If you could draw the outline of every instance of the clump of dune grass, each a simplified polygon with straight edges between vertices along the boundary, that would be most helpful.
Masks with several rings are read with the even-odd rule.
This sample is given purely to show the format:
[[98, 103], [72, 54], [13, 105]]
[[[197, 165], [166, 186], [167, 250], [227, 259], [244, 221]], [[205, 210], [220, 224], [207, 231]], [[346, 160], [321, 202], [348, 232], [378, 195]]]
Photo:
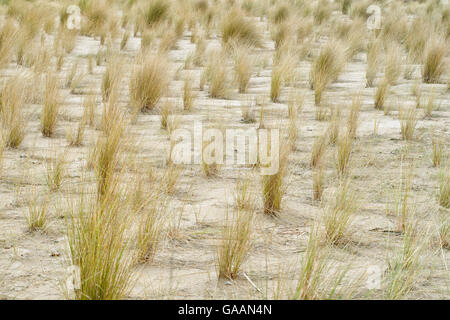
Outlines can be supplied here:
[[272, 102], [277, 102], [281, 93], [283, 82], [287, 83], [295, 81], [295, 75], [294, 71], [295, 67], [295, 57], [292, 53], [288, 51], [281, 56], [275, 59], [274, 64], [272, 68], [271, 80], [270, 97]]
[[332, 112], [331, 116], [331, 120], [327, 130], [328, 132], [328, 139], [329, 137], [328, 143], [333, 145], [336, 144], [339, 135], [341, 123], [341, 113], [339, 107], [335, 107]]
[[51, 191], [55, 191], [59, 190], [63, 182], [65, 174], [65, 157], [64, 153], [60, 153], [60, 154], [53, 157], [47, 161], [46, 166], [46, 179], [48, 187]]
[[235, 74], [235, 78], [238, 85], [238, 93], [246, 93], [251, 76], [254, 62], [250, 54], [250, 48], [247, 46], [238, 46], [234, 48], [233, 55], [233, 65]]
[[351, 224], [354, 214], [357, 209], [356, 194], [350, 187], [350, 179], [342, 182], [335, 194], [332, 203], [328, 204], [325, 209], [324, 216], [325, 235], [328, 242], [333, 245], [337, 245], [345, 243], [348, 239], [348, 230]]
[[15, 45], [17, 40], [18, 32], [13, 19], [7, 19], [0, 31], [0, 67], [2, 67], [9, 63], [12, 58], [14, 51]]
[[193, 54], [192, 61], [195, 66], [202, 66], [204, 61], [204, 54], [206, 50], [206, 42], [204, 38], [202, 37], [196, 41], [196, 45], [195, 50]]
[[295, 289], [290, 298], [296, 300], [312, 300], [335, 299], [341, 299], [350, 298], [355, 295], [355, 290], [358, 286], [359, 279], [352, 281], [343, 281], [348, 271], [348, 267], [334, 269], [329, 251], [322, 244], [321, 233], [318, 226], [312, 226], [309, 233], [309, 237], [304, 254], [301, 260], [297, 278], [298, 278]]
[[47, 76], [44, 100], [44, 104], [42, 109], [41, 120], [41, 131], [44, 137], [51, 137], [55, 130], [56, 125], [59, 112], [60, 104], [59, 82], [55, 76], [48, 74]]
[[445, 147], [443, 143], [441, 138], [435, 136], [432, 140], [432, 163], [434, 167], [440, 167], [445, 154]]
[[179, 115], [173, 114], [169, 116], [167, 120], [167, 126], [166, 128], [169, 135], [170, 137], [174, 131], [174, 130], [178, 129], [181, 121], [181, 117]]
[[144, 9], [143, 13], [143, 19], [147, 27], [152, 27], [162, 22], [167, 19], [170, 13], [170, 2], [163, 0], [157, 0], [150, 2], [148, 6]]
[[118, 89], [121, 79], [122, 70], [121, 68], [122, 64], [120, 58], [113, 56], [108, 59], [108, 63], [105, 72], [102, 77], [101, 88], [102, 93], [103, 101], [107, 101], [112, 90]]
[[250, 210], [256, 207], [256, 198], [253, 192], [252, 187], [251, 180], [248, 178], [243, 178], [239, 177], [236, 182], [236, 187], [234, 195], [236, 206], [238, 210]]
[[384, 15], [382, 25], [381, 24], [380, 36], [388, 47], [393, 40], [398, 43], [403, 43], [406, 39], [408, 28], [408, 17], [404, 15], [399, 5], [390, 8], [389, 12]]
[[353, 138], [356, 136], [358, 125], [359, 115], [361, 107], [361, 100], [359, 96], [354, 96], [352, 100], [352, 102], [349, 113], [347, 123], [347, 132], [349, 136]]
[[66, 139], [68, 142], [69, 146], [71, 146], [78, 147], [83, 145], [83, 142], [85, 130], [86, 125], [84, 117], [78, 122], [78, 123], [76, 127], [74, 128], [70, 128], [66, 133]]
[[224, 17], [221, 23], [220, 30], [222, 38], [222, 42], [229, 45], [230, 41], [239, 42], [251, 46], [262, 47], [262, 37], [259, 31], [256, 26], [251, 20], [246, 18], [243, 13], [236, 9], [232, 9], [231, 12]]
[[320, 164], [322, 160], [326, 150], [326, 148], [328, 144], [328, 137], [327, 132], [324, 132], [323, 134], [315, 138], [314, 143], [312, 148], [310, 164], [312, 168], [317, 168]]
[[222, 232], [222, 238], [218, 246], [217, 259], [218, 277], [232, 280], [238, 277], [243, 263], [248, 255], [251, 245], [252, 222], [253, 218], [253, 211], [236, 210], [231, 217], [227, 217], [226, 224]]
[[[277, 215], [281, 208], [282, 201], [286, 191], [285, 178], [287, 172], [288, 158], [288, 153], [290, 148], [285, 144], [280, 150], [278, 171], [274, 174], [270, 175], [262, 175], [262, 187], [263, 209], [265, 214], [270, 215]], [[277, 146], [270, 146], [273, 147], [279, 147]]]
[[432, 92], [430, 92], [430, 94], [428, 98], [428, 101], [424, 107], [424, 113], [425, 117], [431, 118], [434, 110], [439, 108], [439, 106], [435, 106], [435, 94]]
[[313, 226], [312, 230], [310, 231], [305, 253], [301, 261], [300, 268], [300, 275], [293, 298], [296, 300], [309, 300], [318, 299], [321, 281], [324, 277], [323, 272], [325, 269], [325, 253], [321, 248], [321, 246], [318, 228]]
[[256, 121], [256, 117], [255, 112], [252, 111], [252, 107], [250, 106], [242, 106], [241, 108], [242, 120], [240, 120], [244, 123], [255, 123]]
[[160, 197], [151, 197], [150, 201], [146, 201], [139, 209], [141, 212], [138, 229], [137, 242], [137, 261], [140, 263], [148, 263], [152, 261], [161, 240], [163, 233], [167, 210], [167, 200]]
[[288, 145], [289, 143], [294, 151], [296, 148], [296, 143], [298, 139], [299, 135], [299, 132], [297, 124], [297, 118], [295, 117], [293, 117], [289, 119], [288, 126], [288, 130], [287, 128], [288, 134]]
[[169, 50], [174, 49], [176, 48], [177, 38], [176, 32], [172, 30], [168, 30], [170, 31], [165, 32], [159, 44], [158, 51], [158, 53], [162, 55], [167, 53]]
[[313, 173], [313, 200], [316, 201], [320, 201], [322, 197], [324, 190], [324, 172], [323, 167], [324, 166], [320, 165], [318, 167], [314, 168]]
[[184, 81], [183, 92], [183, 106], [184, 110], [189, 111], [191, 110], [194, 102], [195, 96], [193, 92], [193, 90], [191, 82], [191, 77], [188, 73]]
[[391, 85], [395, 85], [401, 73], [401, 64], [402, 66], [401, 51], [399, 45], [393, 42], [391, 42], [388, 47], [386, 54], [386, 63], [385, 67], [384, 74], [386, 81]]
[[283, 70], [282, 66], [278, 65], [274, 65], [272, 70], [271, 79], [271, 88], [270, 93], [271, 101], [276, 102], [277, 102], [280, 95], [281, 87], [282, 87], [283, 75]]
[[431, 28], [429, 28], [429, 25], [425, 19], [421, 17], [417, 17], [412, 23], [405, 42], [406, 47], [413, 61], [420, 63], [423, 61], [423, 57], [426, 47], [430, 32], [432, 32]]
[[271, 31], [271, 37], [272, 39], [275, 43], [275, 49], [278, 50], [282, 50], [282, 46], [288, 42], [288, 41], [292, 41], [293, 33], [292, 26], [290, 22], [286, 22], [274, 26], [272, 30]]
[[[18, 65], [22, 65], [23, 66], [27, 64], [27, 57], [30, 47], [28, 46], [31, 36], [25, 29], [26, 28], [20, 28], [17, 35], [16, 52], [16, 61]], [[58, 50], [61, 52], [58, 52], [58, 56], [63, 55], [64, 51], [62, 50]]]
[[446, 208], [450, 208], [450, 172], [447, 168], [443, 168], [439, 173], [439, 203], [442, 207]]
[[377, 88], [374, 100], [374, 105], [375, 109], [379, 110], [383, 109], [385, 104], [386, 96], [388, 93], [390, 84], [386, 81], [382, 81]]
[[67, 74], [65, 82], [65, 87], [68, 88], [72, 88], [74, 87], [74, 83], [76, 83], [78, 71], [78, 67], [79, 63], [77, 59], [72, 65], [70, 70]]
[[414, 136], [414, 134], [418, 120], [418, 112], [415, 106], [410, 107], [405, 110], [405, 108], [401, 106], [399, 108], [399, 119], [400, 123], [401, 135], [403, 140], [412, 140]]
[[58, 36], [62, 46], [64, 50], [67, 54], [71, 53], [74, 49], [76, 44], [76, 38], [78, 34], [78, 33], [72, 30], [63, 29], [63, 31], [60, 31], [57, 36]]
[[102, 198], [112, 191], [110, 189], [114, 186], [115, 176], [115, 172], [117, 168], [120, 155], [122, 137], [124, 128], [123, 119], [118, 119], [111, 125], [111, 129], [108, 134], [98, 136], [95, 148], [95, 162], [94, 167], [97, 180], [97, 193], [100, 200]]
[[324, 0], [320, 0], [316, 5], [313, 11], [314, 22], [316, 25], [320, 25], [329, 19], [331, 15], [332, 11], [332, 7], [328, 1]]
[[5, 84], [5, 85], [0, 92], [0, 98], [1, 106], [0, 110], [2, 129], [2, 139], [6, 147], [11, 148], [17, 148], [22, 142], [25, 136], [26, 119], [22, 107], [25, 101], [24, 82], [25, 84], [26, 79], [20, 76], [9, 79]]
[[49, 223], [48, 219], [49, 214], [48, 209], [49, 200], [48, 198], [42, 201], [39, 198], [38, 194], [35, 189], [32, 192], [32, 194], [28, 200], [28, 211], [25, 217], [26, 219], [28, 230], [32, 232], [39, 230], [45, 230]]
[[101, 201], [97, 201], [88, 197], [86, 191], [82, 191], [81, 199], [72, 202], [68, 215], [66, 224], [70, 263], [79, 269], [79, 287], [75, 289], [75, 299], [82, 300], [116, 300], [126, 298], [131, 289], [134, 279], [134, 266], [136, 259], [134, 253], [131, 249], [128, 231], [130, 224], [130, 220], [133, 216], [122, 203], [119, 197], [109, 193]]
[[336, 167], [338, 176], [341, 177], [345, 176], [347, 174], [349, 167], [352, 150], [353, 142], [353, 138], [348, 132], [340, 135], [338, 139], [337, 147], [336, 152]]
[[442, 74], [444, 73], [445, 69], [445, 58], [447, 47], [445, 40], [436, 39], [432, 39], [429, 43], [425, 51], [424, 63], [422, 75], [422, 78], [425, 83], [438, 83]]
[[183, 172], [182, 167], [179, 166], [171, 163], [169, 163], [166, 167], [163, 174], [162, 181], [162, 188], [164, 192], [170, 195], [174, 194], [175, 193], [177, 184]]
[[148, 111], [153, 109], [164, 94], [167, 88], [169, 82], [168, 73], [168, 65], [165, 58], [161, 56], [147, 55], [142, 58], [142, 62], [141, 65], [137, 66], [133, 72], [130, 81], [130, 96], [132, 103], [134, 109], [143, 112]]
[[393, 206], [391, 210], [393, 215], [397, 217], [398, 221], [398, 231], [404, 232], [408, 221], [409, 221], [414, 214], [415, 207], [410, 203], [410, 194], [412, 189], [413, 177], [413, 171], [414, 167], [411, 165], [407, 170], [402, 169], [399, 183], [396, 189], [393, 194], [394, 199]]
[[291, 119], [297, 118], [298, 115], [302, 110], [304, 102], [304, 95], [300, 93], [294, 93], [294, 91], [290, 91], [292, 92], [289, 94], [288, 103], [288, 117]]
[[378, 66], [380, 58], [380, 45], [379, 41], [375, 40], [371, 42], [370, 42], [368, 46], [367, 55], [366, 79], [366, 86], [369, 87], [373, 87], [375, 78], [376, 78], [378, 69]]
[[85, 22], [81, 26], [81, 33], [85, 35], [99, 36], [103, 37], [105, 33], [107, 28], [111, 28], [110, 31], [114, 31], [115, 26], [113, 22], [110, 18], [111, 13], [111, 7], [107, 1], [103, 0], [98, 0], [96, 1], [89, 1], [84, 7], [83, 13], [87, 18]]
[[421, 84], [417, 81], [416, 81], [413, 86], [411, 90], [412, 95], [415, 97], [416, 101], [416, 107], [419, 108], [421, 107], [422, 103], [421, 104], [422, 92], [422, 88]]
[[172, 103], [167, 99], [159, 109], [159, 113], [161, 117], [160, 122], [162, 130], [163, 129], [167, 129], [169, 124], [169, 118], [172, 114], [173, 112], [172, 108], [173, 109]]
[[328, 119], [330, 114], [330, 110], [329, 106], [321, 104], [317, 104], [319, 105], [315, 105], [315, 120], [320, 121], [324, 121]]
[[394, 300], [405, 299], [414, 287], [418, 276], [421, 270], [421, 264], [420, 259], [422, 255], [426, 241], [424, 241], [425, 236], [426, 235], [419, 231], [417, 218], [411, 218], [407, 223], [404, 230], [402, 247], [396, 252], [394, 257], [388, 259], [388, 267], [383, 280], [384, 287], [383, 290], [384, 298]]
[[[226, 59], [223, 52], [213, 51], [210, 55], [205, 69], [202, 74], [201, 78], [201, 82], [207, 82], [209, 85], [209, 94], [211, 98], [227, 98], [229, 95], [229, 83], [228, 70], [224, 62]], [[202, 87], [202, 84], [199, 86]]]
[[315, 104], [319, 105], [321, 100], [322, 94], [328, 85], [337, 79], [343, 68], [345, 61], [345, 56], [343, 47], [338, 41], [330, 41], [321, 49], [319, 55], [314, 60], [311, 67], [310, 76], [310, 84], [315, 92]]
[[274, 23], [278, 24], [284, 22], [289, 16], [291, 12], [290, 11], [289, 7], [285, 4], [281, 4], [275, 8], [271, 15], [271, 19]]
[[83, 103], [83, 109], [84, 107], [83, 113], [83, 117], [82, 122], [90, 126], [91, 127], [93, 127], [95, 123], [95, 119], [96, 99], [96, 95], [91, 92], [84, 98]]

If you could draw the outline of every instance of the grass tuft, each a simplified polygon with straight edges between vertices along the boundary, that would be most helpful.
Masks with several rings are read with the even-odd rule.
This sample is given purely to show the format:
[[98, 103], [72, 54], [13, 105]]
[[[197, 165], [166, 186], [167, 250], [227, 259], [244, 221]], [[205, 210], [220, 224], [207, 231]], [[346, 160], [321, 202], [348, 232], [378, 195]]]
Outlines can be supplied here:
[[228, 44], [232, 41], [236, 41], [249, 46], [262, 47], [262, 37], [255, 24], [244, 16], [239, 10], [234, 9], [222, 20], [220, 32], [221, 30], [222, 41], [224, 44]]
[[131, 77], [130, 84], [130, 96], [134, 110], [143, 112], [153, 110], [156, 105], [165, 92], [169, 83], [169, 80], [167, 72], [168, 65], [166, 60], [161, 56], [146, 55], [142, 60], [142, 64], [136, 67]]
[[425, 83], [438, 83], [442, 74], [444, 73], [445, 69], [445, 57], [447, 49], [446, 42], [443, 40], [438, 40], [430, 40], [430, 42], [426, 49], [425, 54], [423, 70], [422, 74], [422, 78]]
[[348, 239], [348, 230], [352, 221], [354, 214], [357, 210], [356, 195], [350, 187], [350, 180], [346, 180], [340, 185], [335, 193], [333, 202], [327, 205], [325, 209], [324, 217], [325, 235], [328, 242], [333, 245], [337, 245], [344, 244]]
[[345, 55], [343, 46], [338, 41], [330, 41], [322, 48], [318, 56], [313, 61], [310, 73], [310, 85], [315, 91], [315, 104], [319, 105], [321, 100], [322, 94], [328, 85], [337, 79], [343, 68], [345, 61]]
[[217, 262], [218, 274], [219, 278], [223, 278], [232, 280], [238, 277], [240, 270], [245, 259], [249, 252], [251, 245], [251, 238], [253, 214], [251, 211], [243, 211], [237, 210], [231, 217], [227, 217], [226, 225], [222, 233], [222, 238], [218, 247]]

